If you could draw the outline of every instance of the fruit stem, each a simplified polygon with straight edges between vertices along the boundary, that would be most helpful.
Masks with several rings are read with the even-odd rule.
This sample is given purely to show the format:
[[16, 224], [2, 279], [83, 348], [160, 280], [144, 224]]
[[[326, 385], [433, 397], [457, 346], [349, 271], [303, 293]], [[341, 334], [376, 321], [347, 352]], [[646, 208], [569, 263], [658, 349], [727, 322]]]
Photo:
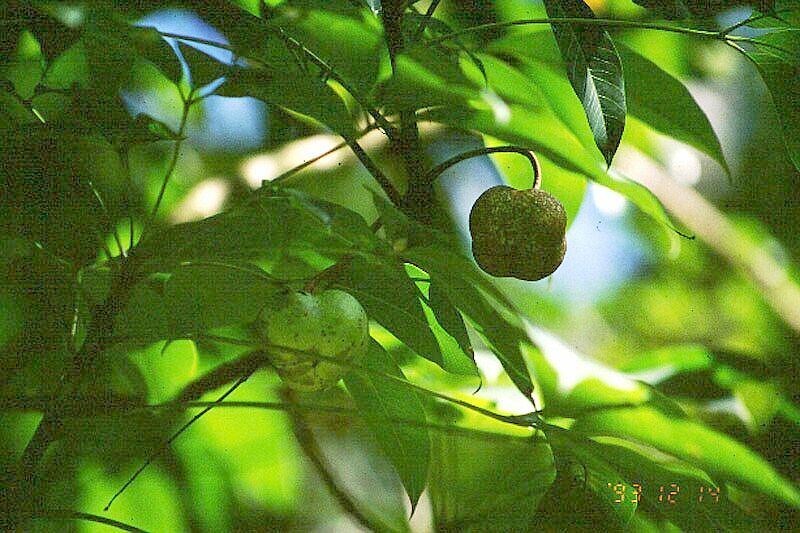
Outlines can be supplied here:
[[499, 147], [484, 147], [459, 154], [435, 166], [426, 174], [425, 179], [431, 182], [435, 180], [447, 169], [465, 160], [476, 157], [496, 153], [517, 153], [526, 157], [531, 164], [534, 173], [533, 180], [532, 189], [539, 189], [541, 184], [541, 166], [534, 152], [528, 149], [518, 146], [503, 146]]

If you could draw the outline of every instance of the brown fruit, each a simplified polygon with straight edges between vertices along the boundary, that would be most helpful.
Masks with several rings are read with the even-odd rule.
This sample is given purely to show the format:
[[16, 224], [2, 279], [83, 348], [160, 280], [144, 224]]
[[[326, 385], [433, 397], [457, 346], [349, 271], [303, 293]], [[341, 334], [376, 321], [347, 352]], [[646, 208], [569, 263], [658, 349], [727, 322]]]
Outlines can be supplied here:
[[476, 201], [470, 213], [469, 226], [472, 239], [472, 251], [478, 265], [486, 272], [497, 277], [512, 277], [524, 280], [535, 281], [548, 276], [556, 270], [564, 259], [566, 248], [566, 213], [561, 203], [549, 193], [537, 189], [517, 190], [507, 186], [495, 186], [484, 192]]

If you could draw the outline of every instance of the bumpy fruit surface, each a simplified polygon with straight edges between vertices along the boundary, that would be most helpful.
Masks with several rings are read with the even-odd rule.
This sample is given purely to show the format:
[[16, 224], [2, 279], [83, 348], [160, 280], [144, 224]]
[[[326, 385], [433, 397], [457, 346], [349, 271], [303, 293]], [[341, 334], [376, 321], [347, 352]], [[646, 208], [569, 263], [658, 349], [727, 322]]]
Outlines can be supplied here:
[[556, 270], [563, 260], [566, 252], [566, 213], [562, 205], [556, 198], [544, 191], [536, 189], [518, 190], [505, 186], [495, 186], [484, 192], [476, 201], [470, 213], [469, 226], [472, 239], [472, 249], [476, 262], [485, 272], [498, 277], [512, 277], [524, 280], [536, 281], [548, 276]]
[[280, 307], [267, 315], [264, 333], [266, 341], [271, 345], [288, 348], [293, 351], [276, 349], [269, 350], [269, 355], [274, 366], [286, 385], [293, 389], [306, 392], [322, 390], [334, 386], [347, 372], [348, 368], [314, 358], [314, 354], [351, 362], [355, 362], [366, 353], [369, 339], [368, 318], [362, 306], [352, 295], [340, 290], [325, 290], [316, 295], [300, 292], [290, 294]]

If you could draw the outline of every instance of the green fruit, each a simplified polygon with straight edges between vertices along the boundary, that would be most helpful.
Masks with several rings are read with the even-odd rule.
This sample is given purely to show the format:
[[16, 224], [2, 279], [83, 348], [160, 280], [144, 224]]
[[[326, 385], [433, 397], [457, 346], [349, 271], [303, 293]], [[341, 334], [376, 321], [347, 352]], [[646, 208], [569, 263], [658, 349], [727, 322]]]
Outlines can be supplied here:
[[498, 277], [512, 277], [524, 280], [536, 281], [548, 276], [556, 270], [563, 260], [566, 252], [566, 213], [562, 205], [556, 198], [544, 191], [536, 189], [517, 190], [507, 186], [495, 186], [484, 192], [476, 201], [470, 213], [469, 226], [472, 239], [472, 249], [476, 262], [485, 272]]
[[369, 339], [368, 318], [362, 306], [352, 295], [340, 290], [325, 290], [318, 294], [311, 294], [300, 292], [291, 294], [266, 319], [264, 332], [265, 340], [271, 345], [291, 349], [286, 351], [272, 347], [268, 352], [273, 366], [287, 385], [296, 390], [307, 392], [322, 390], [333, 386], [348, 372], [346, 367], [314, 358], [314, 354], [355, 363], [366, 352]]

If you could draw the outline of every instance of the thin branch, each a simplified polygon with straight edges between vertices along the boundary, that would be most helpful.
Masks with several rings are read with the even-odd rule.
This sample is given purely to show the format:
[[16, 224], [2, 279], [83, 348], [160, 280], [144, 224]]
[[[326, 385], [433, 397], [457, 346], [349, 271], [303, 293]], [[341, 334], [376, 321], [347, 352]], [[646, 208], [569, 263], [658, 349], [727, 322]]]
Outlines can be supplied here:
[[779, 10], [769, 13], [762, 13], [758, 15], [749, 17], [739, 22], [727, 27], [720, 31], [721, 34], [726, 35], [740, 28], [761, 20], [769, 18], [774, 18], [781, 20], [778, 15], [792, 12], [791, 9], [785, 9], [783, 10]]
[[346, 143], [369, 172], [375, 179], [387, 195], [387, 196], [395, 205], [399, 205], [402, 200], [402, 198], [395, 188], [382, 171], [372, 160], [356, 140], [345, 139]]
[[78, 511], [63, 509], [36, 511], [35, 514], [25, 517], [28, 519], [60, 519], [88, 521], [106, 525], [125, 531], [136, 533], [147, 533], [146, 531], [137, 527], [112, 519], [96, 515]]
[[145, 234], [151, 227], [154, 222], [167, 187], [177, 165], [182, 145], [185, 138], [185, 130], [192, 102], [193, 89], [187, 98], [183, 100], [183, 107], [179, 127], [177, 133], [177, 138], [174, 144], [171, 158], [166, 171], [154, 206], [149, 219], [142, 231], [140, 241], [144, 238]]
[[293, 176], [307, 167], [312, 165], [330, 155], [348, 146], [347, 142], [343, 141], [325, 152], [306, 161], [286, 171], [269, 182], [272, 183], [280, 183]]
[[105, 253], [108, 259], [110, 260], [114, 257], [113, 253], [110, 248], [106, 243], [104, 238], [103, 238], [102, 234], [96, 227], [93, 231], [98, 242], [101, 248], [101, 251]]
[[426, 388], [401, 378], [373, 369], [335, 358], [301, 351], [281, 346], [272, 345], [268, 343], [258, 342], [215, 335], [198, 334], [191, 338], [212, 340], [225, 343], [262, 349], [267, 352], [271, 350], [278, 350], [295, 354], [301, 357], [325, 361], [343, 368], [376, 376], [399, 384], [405, 387], [435, 398], [457, 405], [501, 422], [522, 427], [534, 427], [538, 422], [538, 415], [534, 412], [521, 415], [505, 415], [491, 411], [470, 403]]
[[[291, 408], [325, 416], [346, 418], [355, 422], [364, 422], [358, 410], [336, 405], [276, 402], [272, 401], [228, 401], [222, 402], [185, 399], [191, 397], [197, 398], [230, 382], [242, 374], [234, 372], [234, 368], [243, 368], [247, 365], [233, 365], [239, 360], [231, 362], [231, 366], [218, 374], [216, 369], [189, 385], [173, 400], [156, 404], [139, 404], [106, 402], [95, 407], [103, 409], [89, 410], [82, 407], [64, 411], [64, 415], [73, 418], [88, 418], [101, 416], [125, 415], [132, 412], [144, 410], [159, 410], [198, 409], [212, 406], [216, 409], [258, 409], [276, 411], [285, 411]], [[528, 436], [500, 433], [463, 426], [410, 419], [392, 416], [375, 416], [382, 422], [393, 423], [405, 426], [423, 428], [443, 433], [488, 440], [504, 440], [510, 438], [529, 438]], [[0, 410], [42, 411], [49, 405], [50, 399], [39, 397], [24, 398], [10, 397], [0, 399]]]
[[276, 30], [285, 43], [301, 52], [313, 63], [343, 87], [363, 109], [366, 109], [384, 132], [392, 140], [395, 136], [395, 132], [394, 128], [382, 114], [342, 76], [331, 67], [327, 62], [290, 35], [282, 28], [276, 26]]
[[[383, 523], [377, 523], [361, 511], [348, 493], [340, 487], [334, 478], [320, 448], [315, 439], [312, 431], [305, 422], [301, 414], [294, 409], [290, 400], [287, 411], [293, 422], [294, 432], [298, 443], [305, 454], [312, 464], [332, 495], [346, 513], [353, 517], [356, 521], [368, 531], [394, 531]], [[285, 391], [284, 396], [293, 401], [293, 396], [290, 391]]]
[[533, 151], [526, 148], [515, 146], [502, 146], [500, 147], [485, 147], [461, 153], [441, 163], [430, 170], [425, 177], [426, 180], [433, 181], [439, 177], [445, 170], [465, 160], [472, 158], [495, 153], [517, 153], [526, 157], [530, 163], [534, 174], [532, 188], [537, 190], [541, 184], [541, 167], [539, 162]]
[[[164, 404], [159, 404], [154, 407], [166, 407], [184, 405], [191, 406], [210, 405], [205, 402], [199, 403], [195, 401], [208, 392], [216, 389], [243, 375], [250, 375], [260, 368], [269, 364], [266, 354], [260, 351], [255, 351], [236, 359], [220, 364], [212, 370], [185, 386], [173, 400]], [[221, 406], [220, 402], [211, 402]]]
[[[349, 146], [348, 141], [343, 141], [325, 152], [314, 157], [286, 171], [269, 181], [271, 183], [281, 183], [299, 172], [323, 159], [344, 148]], [[363, 130], [354, 137], [356, 140], [379, 128], [376, 124], [372, 124]]]
[[[328, 150], [301, 163], [287, 170], [278, 176], [270, 180], [266, 180], [262, 181], [262, 186], [244, 202], [247, 204], [257, 201], [258, 194], [263, 192], [268, 193], [272, 190], [264, 184], [280, 184], [287, 180], [306, 168], [342, 149], [349, 146], [348, 141], [343, 141]], [[373, 124], [363, 130], [353, 138], [360, 139], [372, 131], [379, 129], [377, 125]]]
[[[113, 220], [112, 219], [105, 203], [100, 193], [91, 180], [87, 180], [89, 187], [93, 193], [104, 215], [106, 221], [112, 228], [112, 233], [117, 245], [120, 255], [126, 258], [126, 253], [121, 241], [119, 234]], [[108, 259], [111, 259], [110, 255]]]
[[[408, 181], [408, 185], [402, 203], [395, 202], [402, 210], [417, 220], [424, 223], [430, 223], [433, 206], [433, 188], [420, 180], [425, 173], [424, 162], [424, 155], [421, 149], [419, 138], [419, 132], [416, 116], [416, 110], [412, 108], [400, 109], [400, 126], [399, 135], [391, 140], [393, 149], [402, 159]], [[388, 49], [392, 72], [396, 73], [396, 59], [405, 50], [405, 40], [403, 30], [405, 2], [386, 2], [382, 4], [381, 19], [384, 30], [384, 37]]]
[[413, 37], [412, 41], [415, 42], [419, 40], [423, 35], [431, 18], [432, 18], [441, 0], [433, 0], [429, 6]]
[[224, 393], [214, 402], [205, 408], [182, 426], [156, 450], [148, 456], [144, 463], [140, 466], [128, 480], [112, 497], [103, 510], [107, 511], [113, 503], [138, 477], [152, 462], [168, 449], [171, 444], [185, 431], [193, 424], [212, 409], [221, 403], [252, 375], [252, 371], [241, 377]]
[[745, 37], [727, 35], [721, 32], [689, 28], [664, 24], [612, 19], [571, 17], [547, 18], [524, 19], [484, 24], [473, 26], [418, 43], [417, 46], [429, 46], [470, 34], [517, 26], [544, 24], [571, 24], [591, 26], [598, 26], [606, 28], [633, 29], [653, 30], [683, 34], [726, 41], [748, 42], [757, 45], [766, 45], [756, 39]]
[[[373, 106], [346, 80], [321, 58], [285, 32], [282, 28], [269, 28], [277, 31], [285, 42], [302, 53], [313, 63], [323, 70], [334, 80], [338, 83], [370, 114], [380, 127], [391, 139], [394, 135], [394, 128], [382, 114]], [[230, 45], [216, 41], [199, 38], [168, 32], [158, 31], [164, 37], [183, 40], [211, 46], [229, 51], [240, 58], [258, 60], [239, 53], [235, 48]]]

